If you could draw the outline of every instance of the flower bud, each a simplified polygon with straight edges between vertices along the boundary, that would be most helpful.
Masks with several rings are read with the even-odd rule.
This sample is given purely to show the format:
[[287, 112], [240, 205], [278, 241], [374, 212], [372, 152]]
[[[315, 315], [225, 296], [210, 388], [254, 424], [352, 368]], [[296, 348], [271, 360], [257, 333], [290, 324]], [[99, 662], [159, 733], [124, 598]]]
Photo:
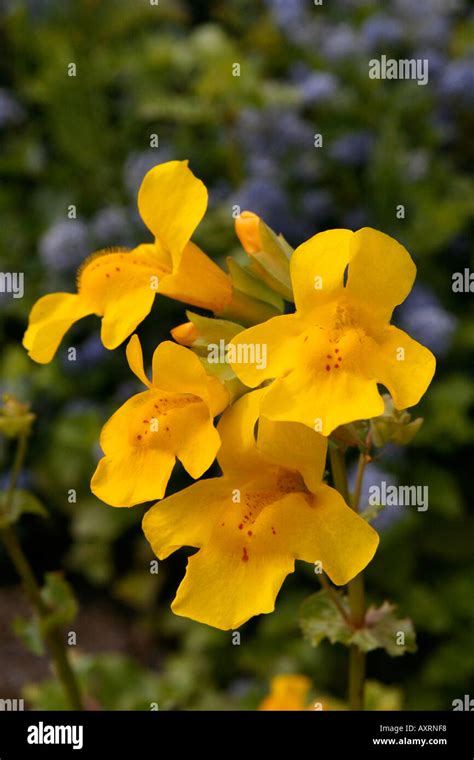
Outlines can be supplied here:
[[0, 432], [9, 438], [15, 438], [20, 436], [29, 434], [35, 415], [29, 411], [29, 405], [20, 402], [12, 395], [6, 393], [3, 397], [3, 404], [0, 408]]

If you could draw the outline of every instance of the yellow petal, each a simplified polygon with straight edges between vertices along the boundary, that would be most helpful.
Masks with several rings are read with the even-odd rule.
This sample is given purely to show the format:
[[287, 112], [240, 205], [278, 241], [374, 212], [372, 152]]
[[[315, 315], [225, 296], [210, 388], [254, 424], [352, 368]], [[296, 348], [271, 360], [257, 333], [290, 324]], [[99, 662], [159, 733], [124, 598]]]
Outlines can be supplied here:
[[287, 554], [277, 555], [270, 557], [256, 553], [244, 554], [241, 546], [238, 551], [227, 551], [225, 546], [208, 544], [188, 560], [186, 575], [179, 587], [172, 608], [174, 613], [223, 630], [235, 629], [255, 615], [274, 611], [276, 597], [286, 576], [294, 570], [294, 560]]
[[[153, 392], [146, 391], [132, 397], [115, 412], [105, 425], [101, 433], [100, 444], [105, 456], [100, 460], [91, 482], [91, 490], [98, 498], [115, 507], [130, 506], [163, 497], [170, 476], [175, 462], [175, 456], [171, 446], [167, 446], [167, 432], [159, 427], [157, 432], [152, 432], [149, 421], [153, 419], [155, 396]], [[153, 437], [155, 439], [151, 446], [147, 440]]]
[[427, 389], [434, 375], [436, 364], [435, 356], [429, 350], [414, 340], [401, 330], [393, 326], [389, 326], [383, 334], [383, 339], [372, 356], [373, 366], [378, 382], [386, 386], [390, 393], [397, 409], [402, 409], [416, 405]]
[[164, 391], [192, 394], [202, 398], [214, 416], [221, 412], [228, 405], [229, 397], [227, 391], [217, 378], [208, 375], [198, 357], [189, 349], [169, 341], [163, 341], [156, 349], [153, 356], [153, 386]]
[[375, 379], [364, 374], [358, 374], [341, 369], [325, 373], [311, 374], [305, 367], [296, 369], [285, 377], [276, 380], [270, 387], [262, 404], [261, 413], [273, 420], [300, 422], [327, 436], [338, 426], [354, 421], [373, 417], [382, 414], [384, 409], [383, 401], [378, 391]]
[[213, 426], [209, 411], [201, 399], [190, 394], [163, 392], [154, 388], [132, 397], [111, 417], [102, 430], [100, 444], [105, 456], [99, 463], [91, 484], [92, 491], [105, 502], [114, 506], [128, 506], [163, 497], [177, 455], [192, 477], [200, 477], [212, 463], [220, 444], [219, 436]]
[[313, 308], [323, 306], [343, 293], [344, 287], [344, 273], [351, 257], [351, 242], [354, 233], [350, 230], [340, 229], [334, 229], [317, 234], [302, 244], [294, 251], [290, 264], [290, 269], [294, 292], [296, 309], [303, 313], [310, 312]]
[[49, 363], [53, 357], [64, 335], [73, 323], [93, 312], [79, 295], [66, 293], [53, 293], [40, 298], [32, 308], [29, 318], [29, 324], [23, 339], [23, 344], [33, 360], [39, 363]]
[[272, 504], [266, 511], [266, 520], [274, 526], [276, 536], [266, 531], [267, 543], [270, 547], [272, 539], [280, 540], [283, 535], [288, 551], [296, 558], [310, 563], [321, 562], [324, 570], [336, 585], [342, 585], [347, 583], [366, 567], [373, 557], [379, 542], [378, 534], [367, 522], [346, 505], [341, 495], [334, 489], [321, 483], [314, 496], [305, 497], [301, 494], [290, 494], [279, 502]]
[[127, 361], [131, 370], [144, 385], [150, 388], [151, 384], [145, 374], [143, 362], [143, 354], [139, 338], [136, 334], [134, 334], [127, 345], [126, 352]]
[[259, 416], [262, 400], [265, 394], [265, 389], [245, 394], [224, 412], [217, 427], [222, 442], [218, 457], [219, 465], [225, 474], [234, 473], [240, 473], [257, 470], [261, 464], [265, 465], [263, 457], [257, 447], [254, 433], [255, 425]]
[[259, 450], [267, 460], [283, 467], [298, 471], [303, 477], [308, 489], [312, 491], [319, 487], [325, 471], [327, 447], [327, 439], [305, 425], [292, 422], [276, 422], [261, 416], [259, 419], [257, 444]]
[[189, 242], [183, 250], [181, 259], [172, 274], [165, 277], [160, 281], [159, 292], [173, 299], [215, 312], [220, 312], [230, 302], [232, 295], [231, 279], [217, 265], [193, 243]]
[[161, 280], [166, 274], [155, 245], [142, 245], [131, 251], [99, 254], [90, 258], [81, 269], [78, 276], [78, 286], [80, 295], [95, 313], [103, 315], [101, 335], [103, 345], [110, 349], [115, 348], [130, 335], [150, 311]]
[[213, 424], [212, 417], [204, 403], [190, 405], [185, 414], [174, 415], [170, 423], [176, 443], [176, 454], [186, 470], [194, 480], [202, 476], [209, 468], [214, 460], [221, 444], [220, 437]]
[[142, 527], [146, 538], [149, 542], [154, 552], [159, 559], [165, 558], [182, 546], [190, 546], [198, 548], [207, 543], [220, 515], [225, 508], [225, 502], [229, 497], [231, 486], [224, 478], [214, 478], [201, 480], [187, 488], [168, 497], [148, 510], [143, 519]]
[[99, 462], [91, 482], [91, 490], [100, 499], [113, 507], [129, 507], [163, 497], [175, 463], [175, 457], [171, 452], [164, 449], [142, 449], [124, 448], [123, 452], [103, 457]]
[[156, 166], [147, 173], [140, 188], [138, 196], [138, 206], [141, 217], [148, 228], [172, 256], [174, 267], [178, 265], [184, 248], [204, 215], [207, 207], [207, 191], [203, 183], [197, 179], [188, 167], [188, 161], [171, 161]]
[[301, 350], [302, 336], [305, 326], [296, 314], [291, 314], [276, 317], [241, 332], [230, 341], [231, 350], [230, 356], [232, 368], [241, 381], [248, 386], [255, 387], [261, 384], [265, 380], [278, 377], [288, 371], [295, 362], [295, 354]]
[[347, 285], [347, 296], [369, 306], [374, 319], [389, 321], [394, 308], [405, 300], [411, 289], [416, 275], [416, 267], [407, 250], [394, 239], [372, 228], [364, 228], [354, 233], [351, 243], [352, 254], [348, 272]]
[[311, 687], [311, 680], [306, 676], [295, 674], [282, 674], [273, 678], [271, 682], [271, 689], [270, 693], [262, 702], [259, 707], [259, 710], [269, 711], [278, 710], [305, 710], [309, 691]]

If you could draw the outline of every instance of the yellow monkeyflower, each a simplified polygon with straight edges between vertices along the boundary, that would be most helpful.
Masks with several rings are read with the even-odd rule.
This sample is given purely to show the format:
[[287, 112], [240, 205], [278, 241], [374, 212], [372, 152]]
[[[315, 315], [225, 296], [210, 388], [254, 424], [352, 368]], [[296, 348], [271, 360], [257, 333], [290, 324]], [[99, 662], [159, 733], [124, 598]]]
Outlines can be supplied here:
[[154, 352], [152, 363], [152, 382], [144, 373], [142, 349], [137, 335], [133, 335], [127, 346], [127, 357], [130, 368], [148, 389], [130, 398], [106, 423], [101, 433], [100, 444], [105, 456], [99, 462], [91, 482], [91, 489], [96, 496], [112, 506], [122, 507], [162, 498], [177, 457], [191, 476], [196, 479], [210, 467], [220, 446], [220, 437], [213, 425], [213, 418], [228, 405], [228, 393], [217, 379], [207, 375], [198, 357], [190, 350], [169, 341], [162, 342]]
[[322, 482], [328, 440], [303, 425], [292, 423], [276, 423], [260, 417], [256, 441], [254, 430], [266, 389], [262, 389], [245, 395], [226, 411], [217, 427], [222, 443], [217, 458], [223, 473], [222, 477], [202, 480], [156, 504], [145, 515], [142, 528], [157, 557], [164, 559], [181, 546], [192, 546], [200, 550], [188, 560], [187, 571], [171, 607], [175, 613], [224, 630], [237, 628], [254, 615], [273, 612], [277, 594], [286, 576], [294, 570], [295, 558], [311, 563], [320, 561], [325, 571], [337, 585], [345, 584], [362, 570], [372, 558], [378, 543], [378, 535], [367, 523], [347, 506], [339, 493]]
[[296, 674], [282, 674], [272, 678], [270, 685], [270, 692], [262, 701], [258, 709], [262, 711], [300, 711], [308, 709], [307, 707], [308, 697], [311, 686], [311, 681], [307, 676]]
[[311, 680], [306, 676], [299, 674], [282, 674], [271, 678], [270, 692], [262, 701], [258, 709], [262, 711], [325, 711], [329, 710], [335, 711], [348, 709], [346, 705], [341, 701], [326, 695], [310, 700], [309, 695], [311, 687]]
[[76, 293], [53, 293], [40, 298], [32, 308], [23, 342], [31, 358], [40, 363], [48, 363], [53, 357], [64, 335], [73, 323], [88, 315], [95, 314], [102, 318], [101, 338], [105, 348], [114, 349], [126, 339], [149, 313], [157, 293], [200, 307], [215, 311], [220, 310], [231, 300], [232, 290], [228, 276], [189, 239], [204, 215], [207, 205], [207, 191], [203, 183], [192, 174], [187, 161], [171, 161], [159, 165], [150, 170], [144, 178], [138, 194], [138, 206], [142, 219], [154, 236], [155, 243], [143, 244], [131, 251], [123, 249], [99, 251], [86, 260], [78, 272]]
[[[298, 247], [293, 254], [290, 267], [296, 307], [295, 313], [276, 317], [239, 333], [231, 342], [237, 348], [232, 366], [236, 374], [247, 386], [256, 387], [266, 380], [274, 380], [263, 402], [262, 414], [271, 419], [300, 422], [328, 436], [339, 425], [357, 420], [375, 417], [384, 413], [384, 402], [376, 384], [382, 384], [389, 390], [396, 408], [401, 409], [415, 405], [427, 389], [435, 371], [435, 359], [431, 352], [390, 323], [393, 309], [406, 298], [412, 287], [417, 269], [405, 248], [389, 236], [370, 228], [364, 228], [356, 232], [340, 229], [319, 233]], [[268, 359], [265, 366], [239, 360], [239, 355], [248, 360], [249, 353], [238, 348], [257, 344], [265, 345]]]

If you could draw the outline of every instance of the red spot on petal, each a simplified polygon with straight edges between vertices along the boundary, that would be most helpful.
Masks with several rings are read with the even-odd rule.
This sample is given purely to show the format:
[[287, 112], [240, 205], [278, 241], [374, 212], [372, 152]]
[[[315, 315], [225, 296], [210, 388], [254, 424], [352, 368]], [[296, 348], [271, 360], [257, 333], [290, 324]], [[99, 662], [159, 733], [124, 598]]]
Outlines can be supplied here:
[[120, 270], [120, 268], [118, 267], [116, 267], [116, 271], [119, 272]]
[[243, 547], [243, 551], [242, 560], [243, 562], [247, 562], [249, 558], [246, 547]]
[[340, 365], [336, 364], [335, 367], [337, 369], [338, 369]]
[[254, 535], [252, 533], [252, 531], [248, 531], [248, 535], [250, 536]]
[[339, 349], [337, 348], [335, 348], [335, 353], [339, 353]]
[[222, 528], [225, 524], [223, 521], [221, 524]]
[[141, 435], [137, 435], [137, 439], [141, 439], [143, 437]]
[[271, 527], [272, 532], [275, 536], [276, 532], [273, 526], [271, 526]]
[[331, 369], [329, 365], [326, 365], [326, 371], [330, 371], [330, 369]]
[[243, 529], [243, 524], [242, 523], [240, 524], [239, 525], [238, 527], [240, 531], [241, 530]]
[[330, 359], [332, 358], [332, 355], [326, 355], [328, 356], [325, 358]]

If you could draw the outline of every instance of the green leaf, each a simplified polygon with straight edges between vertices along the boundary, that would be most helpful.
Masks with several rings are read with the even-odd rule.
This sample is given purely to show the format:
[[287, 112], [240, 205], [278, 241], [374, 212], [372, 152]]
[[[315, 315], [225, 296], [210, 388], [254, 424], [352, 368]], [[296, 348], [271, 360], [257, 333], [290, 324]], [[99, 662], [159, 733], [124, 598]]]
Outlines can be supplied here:
[[246, 329], [241, 325], [231, 321], [217, 318], [210, 318], [199, 315], [187, 310], [186, 315], [189, 320], [195, 327], [198, 333], [197, 337], [192, 344], [192, 348], [196, 350], [201, 349], [207, 352], [207, 346], [211, 343], [218, 344], [220, 340], [224, 340], [225, 344], [229, 343], [235, 335]]
[[231, 257], [227, 257], [227, 263], [234, 287], [247, 295], [270, 304], [274, 306], [282, 314], [284, 307], [283, 298], [260, 279], [257, 272], [253, 272], [247, 267], [243, 267]]
[[[394, 614], [395, 607], [387, 601], [378, 608], [372, 606], [367, 610], [363, 627], [355, 628], [345, 619], [326, 590], [315, 593], [304, 601], [301, 610], [300, 622], [304, 636], [314, 647], [326, 638], [332, 643], [340, 643], [347, 646], [355, 645], [365, 653], [381, 647], [393, 657], [416, 651], [415, 634], [411, 619], [398, 619]], [[342, 608], [350, 618], [350, 609], [347, 597], [340, 592], [334, 591]]]
[[78, 605], [70, 585], [63, 577], [60, 573], [52, 572], [45, 575], [46, 582], [41, 591], [41, 595], [43, 600], [50, 610], [49, 614], [41, 620], [41, 631], [44, 634], [55, 628], [70, 622], [76, 617], [78, 610]]
[[386, 601], [378, 608], [372, 606], [367, 610], [364, 627], [355, 631], [351, 638], [351, 643], [356, 644], [363, 652], [368, 652], [381, 647], [392, 656], [400, 656], [408, 652], [416, 651], [415, 633], [411, 619], [398, 619], [395, 615], [395, 606]]
[[260, 219], [259, 226], [259, 232], [262, 248], [259, 252], [250, 254], [252, 261], [252, 269], [270, 287], [288, 301], [293, 302], [294, 298], [291, 282], [289, 262], [292, 252], [291, 248], [282, 236], [278, 236]]
[[22, 641], [27, 650], [38, 656], [42, 656], [44, 653], [44, 646], [38, 621], [36, 617], [29, 619], [18, 617], [13, 621], [12, 628], [14, 632]]
[[[37, 497], [32, 493], [26, 490], [19, 489], [14, 492], [11, 507], [8, 513], [1, 514], [0, 521], [0, 528], [17, 522], [24, 513], [41, 515], [43, 517], [48, 517], [48, 512]], [[7, 493], [3, 492], [0, 495], [0, 513], [2, 513], [4, 501]]]
[[[352, 631], [337, 608], [326, 590], [322, 590], [308, 597], [302, 604], [300, 622], [305, 638], [315, 647], [324, 639], [328, 638], [331, 643], [338, 643], [349, 644]], [[346, 598], [339, 592], [335, 591], [344, 609], [350, 614], [349, 606]]]

